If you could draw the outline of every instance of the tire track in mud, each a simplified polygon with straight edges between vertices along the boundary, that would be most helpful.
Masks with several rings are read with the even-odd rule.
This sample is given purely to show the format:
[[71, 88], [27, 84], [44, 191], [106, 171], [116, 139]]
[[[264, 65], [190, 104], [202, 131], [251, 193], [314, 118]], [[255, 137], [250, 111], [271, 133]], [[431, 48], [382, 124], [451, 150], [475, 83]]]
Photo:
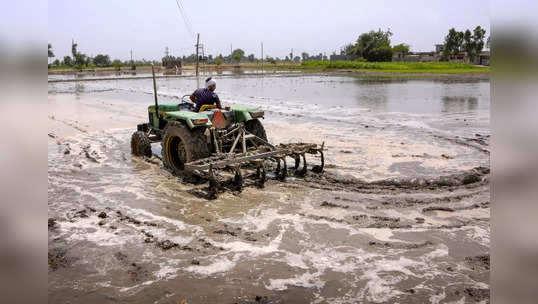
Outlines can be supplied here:
[[489, 168], [485, 167], [476, 167], [469, 170], [436, 178], [401, 178], [389, 179], [371, 182], [364, 181], [353, 177], [343, 177], [326, 171], [324, 174], [319, 175], [311, 173], [311, 175], [304, 178], [305, 184], [311, 187], [326, 190], [343, 190], [366, 193], [393, 193], [405, 191], [439, 191], [453, 191], [459, 188], [471, 189], [480, 186], [485, 185], [489, 183]]

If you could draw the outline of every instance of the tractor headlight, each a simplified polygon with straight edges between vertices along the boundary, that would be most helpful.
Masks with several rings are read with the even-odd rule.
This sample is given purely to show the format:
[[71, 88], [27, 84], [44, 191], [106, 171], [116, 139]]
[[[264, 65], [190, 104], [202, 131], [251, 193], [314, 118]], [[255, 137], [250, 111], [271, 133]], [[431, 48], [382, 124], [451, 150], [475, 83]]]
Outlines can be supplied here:
[[253, 111], [249, 112], [252, 118], [262, 118], [264, 115], [264, 111]]
[[201, 119], [196, 119], [192, 120], [195, 125], [199, 125], [208, 123], [208, 118], [203, 118]]

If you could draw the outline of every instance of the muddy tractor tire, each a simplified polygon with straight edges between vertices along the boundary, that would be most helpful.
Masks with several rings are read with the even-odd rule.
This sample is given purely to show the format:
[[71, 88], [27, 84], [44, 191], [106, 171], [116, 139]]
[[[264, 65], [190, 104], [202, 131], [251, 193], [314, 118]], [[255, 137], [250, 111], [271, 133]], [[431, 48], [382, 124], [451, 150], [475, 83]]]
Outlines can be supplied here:
[[205, 129], [201, 128], [190, 130], [187, 126], [182, 123], [174, 121], [170, 121], [165, 128], [162, 143], [162, 158], [164, 166], [169, 169], [175, 174], [184, 174], [184, 164], [195, 160], [207, 157], [210, 155], [210, 150], [204, 133]]
[[265, 141], [267, 141], [267, 136], [264, 128], [261, 122], [257, 119], [253, 119], [248, 121], [245, 123], [245, 129], [250, 133], [264, 140]]
[[131, 138], [131, 151], [133, 155], [138, 156], [143, 156], [150, 157], [152, 156], [151, 143], [151, 142], [145, 132], [139, 131], [135, 131], [137, 132], [134, 132]]

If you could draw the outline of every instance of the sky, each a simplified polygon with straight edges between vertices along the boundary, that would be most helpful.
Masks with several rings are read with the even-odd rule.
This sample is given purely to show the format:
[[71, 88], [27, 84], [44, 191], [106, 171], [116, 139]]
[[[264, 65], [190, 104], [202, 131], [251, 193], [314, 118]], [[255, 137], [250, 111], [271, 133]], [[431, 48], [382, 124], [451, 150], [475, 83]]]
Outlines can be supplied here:
[[175, 0], [76, 0], [49, 0], [48, 5], [48, 42], [52, 44], [56, 58], [71, 54], [71, 40], [75, 38], [79, 51], [88, 55], [109, 54], [112, 59], [129, 59], [131, 48], [135, 59], [161, 59], [167, 46], [173, 56], [192, 55], [198, 32], [206, 54], [230, 54], [230, 47], [243, 49], [247, 55], [253, 53], [259, 58], [263, 41], [265, 55], [283, 58], [293, 50], [295, 56], [305, 52], [312, 54], [339, 52], [341, 47], [356, 40], [361, 33], [379, 29], [393, 31], [392, 44], [405, 43], [411, 45], [411, 51], [433, 51], [436, 44], [441, 43], [450, 28], [454, 27], [459, 30], [472, 29], [479, 25], [485, 28], [489, 37], [490, 30], [490, 12], [489, 1], [478, 0], [426, 1], [368, 1], [352, 0], [331, 1], [305, 0], [283, 1], [279, 0], [267, 1], [238, 0], [220, 1], [179, 0], [187, 19], [187, 26]]

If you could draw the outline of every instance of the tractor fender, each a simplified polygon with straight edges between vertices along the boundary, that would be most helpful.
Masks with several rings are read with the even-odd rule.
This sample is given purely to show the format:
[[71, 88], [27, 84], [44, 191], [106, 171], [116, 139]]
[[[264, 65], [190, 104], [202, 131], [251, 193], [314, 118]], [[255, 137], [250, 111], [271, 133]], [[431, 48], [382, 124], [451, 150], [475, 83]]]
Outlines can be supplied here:
[[190, 130], [196, 127], [208, 127], [212, 126], [211, 120], [209, 118], [207, 114], [202, 113], [198, 113], [187, 111], [171, 111], [166, 113], [164, 118], [167, 120], [184, 122]]

